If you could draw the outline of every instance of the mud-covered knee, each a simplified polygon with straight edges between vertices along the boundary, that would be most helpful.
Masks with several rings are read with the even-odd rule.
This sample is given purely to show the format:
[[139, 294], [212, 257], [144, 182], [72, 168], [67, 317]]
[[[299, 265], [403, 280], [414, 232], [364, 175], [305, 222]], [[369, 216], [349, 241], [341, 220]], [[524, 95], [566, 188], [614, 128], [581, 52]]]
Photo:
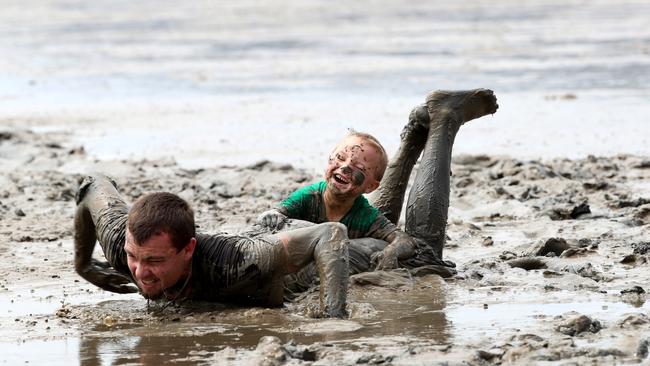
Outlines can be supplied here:
[[322, 224], [324, 229], [327, 234], [329, 240], [348, 240], [347, 228], [345, 225], [338, 222], [328, 222]]

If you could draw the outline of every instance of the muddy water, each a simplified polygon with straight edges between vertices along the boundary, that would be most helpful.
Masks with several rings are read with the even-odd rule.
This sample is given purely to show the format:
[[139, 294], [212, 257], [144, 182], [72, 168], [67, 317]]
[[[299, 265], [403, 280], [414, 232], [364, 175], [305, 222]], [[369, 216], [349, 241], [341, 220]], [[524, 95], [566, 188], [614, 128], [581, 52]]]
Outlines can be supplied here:
[[[177, 364], [191, 364], [214, 361], [217, 354], [225, 349], [254, 349], [262, 336], [277, 336], [283, 344], [293, 341], [298, 344], [336, 349], [340, 353], [350, 352], [349, 362], [361, 355], [377, 351], [389, 354], [415, 353], [427, 349], [445, 349], [456, 343], [493, 339], [509, 328], [520, 334], [539, 332], [539, 319], [551, 319], [556, 316], [578, 310], [606, 322], [612, 322], [628, 312], [650, 312], [650, 303], [631, 305], [626, 303], [602, 301], [557, 303], [481, 304], [464, 305], [457, 303], [445, 304], [445, 295], [438, 278], [417, 281], [419, 286], [428, 286], [428, 291], [408, 292], [408, 296], [381, 297], [376, 293], [358, 294], [351, 309], [372, 309], [373, 315], [367, 314], [345, 320], [320, 320], [276, 310], [254, 309], [241, 310], [197, 304], [156, 313], [154, 307], [148, 308], [144, 300], [113, 300], [96, 303], [90, 310], [87, 305], [72, 307], [72, 313], [87, 319], [77, 334], [61, 339], [2, 342], [4, 352], [0, 360], [7, 364], [40, 364], [45, 360], [50, 364], [68, 364], [99, 365], [133, 363], [153, 365], [169, 362]], [[32, 304], [26, 311], [46, 314], [52, 311], [50, 307]], [[249, 364], [246, 358], [233, 356], [229, 361], [234, 364]], [[2, 304], [3, 313], [11, 307]]]

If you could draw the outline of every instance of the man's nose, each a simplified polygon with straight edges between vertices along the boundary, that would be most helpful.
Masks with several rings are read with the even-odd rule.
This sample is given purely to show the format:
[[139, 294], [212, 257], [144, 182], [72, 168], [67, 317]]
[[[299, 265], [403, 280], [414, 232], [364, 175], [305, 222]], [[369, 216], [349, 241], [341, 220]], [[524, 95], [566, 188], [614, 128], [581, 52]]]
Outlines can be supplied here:
[[341, 167], [341, 171], [345, 174], [350, 174], [352, 173], [352, 169], [347, 165], [345, 165]]
[[145, 278], [150, 274], [150, 270], [148, 266], [146, 264], [140, 263], [138, 264], [137, 264], [133, 272], [136, 278]]

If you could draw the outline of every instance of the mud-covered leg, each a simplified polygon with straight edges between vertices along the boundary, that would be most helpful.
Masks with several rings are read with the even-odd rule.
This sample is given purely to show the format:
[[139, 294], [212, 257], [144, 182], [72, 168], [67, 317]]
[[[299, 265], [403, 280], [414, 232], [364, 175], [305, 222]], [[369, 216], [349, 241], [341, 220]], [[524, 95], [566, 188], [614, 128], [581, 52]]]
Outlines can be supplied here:
[[[124, 273], [129, 273], [128, 268], [112, 268], [112, 264], [119, 263], [125, 263], [126, 261], [117, 262], [118, 256], [123, 256], [124, 252], [118, 249], [124, 244], [127, 210], [126, 204], [117, 191], [114, 182], [102, 175], [87, 176], [81, 184], [76, 198], [77, 206], [74, 223], [75, 227], [74, 239], [75, 253], [74, 262], [77, 273], [86, 280], [105, 290], [120, 293], [128, 293], [137, 292], [137, 287], [130, 285], [131, 279], [116, 270], [120, 269]], [[98, 238], [109, 263], [96, 261], [92, 257], [93, 249]]]
[[413, 168], [425, 145], [428, 133], [429, 117], [427, 106], [425, 104], [414, 107], [410, 113], [408, 122], [405, 126], [400, 136], [400, 145], [394, 157], [390, 160], [385, 173], [378, 188], [370, 195], [369, 199], [372, 205], [377, 208], [392, 222], [397, 224], [399, 219], [409, 178]]
[[324, 223], [313, 226], [275, 234], [284, 246], [287, 266], [287, 273], [295, 272], [306, 266], [313, 260], [319, 273], [320, 285], [320, 294], [321, 308], [325, 316], [334, 317], [341, 317], [346, 315], [346, 303], [348, 280], [348, 240], [346, 227], [339, 223]]
[[495, 96], [491, 90], [482, 89], [465, 91], [437, 91], [430, 94], [426, 99], [429, 116], [429, 130], [421, 161], [407, 201], [405, 231], [412, 236], [422, 239], [433, 248], [434, 252], [441, 258], [445, 237], [448, 207], [449, 206], [451, 158], [453, 144], [457, 133], [461, 125], [473, 119], [489, 114], [495, 113], [498, 107]]
[[[382, 240], [371, 238], [358, 238], [349, 240], [348, 248], [349, 260], [349, 275], [352, 275], [373, 270], [376, 265], [372, 261], [372, 255], [382, 251], [389, 243]], [[289, 274], [284, 277], [285, 299], [292, 300], [299, 294], [307, 290], [313, 286], [319, 285], [318, 271], [314, 261], [295, 273]]]

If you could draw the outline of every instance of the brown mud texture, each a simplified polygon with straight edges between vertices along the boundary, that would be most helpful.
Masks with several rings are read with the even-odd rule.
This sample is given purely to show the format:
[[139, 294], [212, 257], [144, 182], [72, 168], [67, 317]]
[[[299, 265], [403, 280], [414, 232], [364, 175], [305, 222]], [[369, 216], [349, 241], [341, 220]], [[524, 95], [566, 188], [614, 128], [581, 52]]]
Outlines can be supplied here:
[[199, 231], [235, 233], [250, 227], [257, 216], [297, 188], [320, 178], [315, 174], [286, 165], [265, 161], [248, 166], [217, 166], [191, 170], [180, 167], [173, 160], [98, 161], [86, 155], [82, 146], [73, 146], [65, 134], [0, 130], [0, 295], [0, 361], [9, 364], [159, 364], [165, 362], [180, 364], [286, 365], [373, 364], [596, 364], [647, 363], [650, 340], [647, 294], [649, 283], [650, 157], [633, 156], [588, 157], [577, 160], [521, 160], [497, 156], [455, 156], [452, 162], [451, 193], [445, 258], [457, 263], [457, 275], [442, 279], [433, 268], [371, 272], [350, 278], [348, 318], [340, 320], [318, 318], [318, 290], [308, 291], [279, 309], [239, 308], [226, 304], [185, 304], [178, 306], [148, 302], [137, 295], [111, 295], [82, 280], [73, 270], [72, 230], [75, 192], [84, 173], [101, 171], [115, 178], [123, 195], [131, 202], [143, 193], [162, 190], [178, 193], [195, 207]]

